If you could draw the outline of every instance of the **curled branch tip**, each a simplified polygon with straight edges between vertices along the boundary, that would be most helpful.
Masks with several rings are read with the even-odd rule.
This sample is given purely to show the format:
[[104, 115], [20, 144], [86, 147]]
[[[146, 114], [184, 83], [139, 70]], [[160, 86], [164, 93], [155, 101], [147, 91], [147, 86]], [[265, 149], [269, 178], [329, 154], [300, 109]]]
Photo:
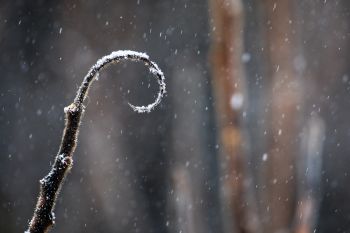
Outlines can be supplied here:
[[86, 96], [86, 94], [93, 80], [97, 77], [99, 73], [102, 69], [110, 64], [119, 62], [125, 60], [138, 61], [142, 61], [147, 66], [149, 70], [157, 79], [159, 86], [159, 91], [156, 98], [154, 102], [146, 106], [136, 106], [130, 103], [128, 103], [131, 108], [135, 111], [139, 113], [151, 112], [161, 101], [162, 98], [166, 92], [166, 87], [164, 74], [160, 69], [157, 64], [150, 60], [148, 54], [127, 50], [119, 50], [112, 53], [99, 59], [94, 66], [91, 67], [91, 68], [85, 77], [79, 89], [74, 102], [78, 107], [82, 104]]
[[156, 63], [152, 62], [146, 54], [127, 50], [113, 52], [109, 55], [103, 57], [96, 62], [96, 64], [91, 67], [78, 90], [74, 101], [68, 106], [64, 108], [64, 110], [66, 117], [66, 122], [60, 147], [54, 163], [49, 173], [44, 178], [40, 180], [40, 191], [33, 217], [30, 222], [28, 230], [24, 233], [43, 233], [48, 232], [52, 225], [54, 224], [55, 216], [53, 212], [58, 194], [66, 175], [71, 168], [73, 163], [72, 157], [76, 147], [79, 128], [84, 109], [83, 103], [93, 80], [97, 78], [100, 71], [109, 64], [116, 63], [123, 60], [142, 61], [148, 67], [150, 72], [156, 77], [159, 85], [159, 91], [157, 97], [154, 102], [146, 106], [135, 106], [129, 103], [133, 110], [139, 113], [151, 112], [160, 102], [166, 91], [165, 90], [164, 74], [159, 68]]

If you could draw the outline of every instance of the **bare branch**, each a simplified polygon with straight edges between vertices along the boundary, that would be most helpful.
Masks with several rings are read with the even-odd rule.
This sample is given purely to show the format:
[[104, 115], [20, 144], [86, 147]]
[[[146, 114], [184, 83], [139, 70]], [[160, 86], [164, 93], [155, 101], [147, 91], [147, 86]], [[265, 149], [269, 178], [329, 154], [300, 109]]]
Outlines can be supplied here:
[[156, 100], [152, 103], [146, 106], [135, 106], [129, 103], [133, 110], [139, 113], [150, 112], [153, 108], [159, 104], [165, 92], [164, 74], [158, 67], [156, 63], [152, 62], [146, 54], [132, 51], [117, 51], [99, 59], [95, 65], [93, 65], [85, 77], [78, 91], [73, 103], [63, 109], [66, 116], [66, 122], [60, 147], [54, 163], [49, 174], [44, 177], [40, 182], [41, 189], [34, 212], [34, 214], [29, 224], [29, 227], [26, 233], [41, 233], [48, 232], [50, 228], [54, 223], [54, 219], [55, 219], [53, 211], [58, 194], [65, 177], [72, 166], [73, 161], [72, 157], [76, 147], [79, 128], [82, 116], [84, 112], [84, 107], [83, 103], [86, 97], [92, 82], [101, 70], [110, 64], [124, 60], [141, 61], [147, 66], [152, 74], [156, 76], [160, 87]]
[[164, 75], [162, 71], [158, 68], [157, 64], [149, 60], [148, 54], [126, 50], [117, 51], [113, 52], [109, 55], [105, 56], [98, 60], [96, 64], [92, 66], [81, 85], [75, 98], [74, 102], [77, 106], [81, 106], [86, 96], [86, 94], [94, 78], [100, 70], [110, 64], [123, 60], [140, 61], [144, 61], [145, 65], [149, 67], [149, 71], [156, 76], [160, 87], [157, 98], [153, 103], [146, 106], [135, 106], [129, 103], [130, 106], [136, 111], [140, 113], [146, 112], [150, 112], [153, 108], [159, 104], [165, 92], [165, 88]]

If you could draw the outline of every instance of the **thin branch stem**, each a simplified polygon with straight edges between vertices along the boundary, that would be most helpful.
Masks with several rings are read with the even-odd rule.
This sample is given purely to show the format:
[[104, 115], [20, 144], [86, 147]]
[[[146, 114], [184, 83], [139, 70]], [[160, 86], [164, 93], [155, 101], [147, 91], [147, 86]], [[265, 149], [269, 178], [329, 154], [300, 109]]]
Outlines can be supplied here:
[[146, 106], [135, 106], [129, 103], [133, 110], [139, 113], [149, 112], [160, 103], [162, 98], [165, 93], [165, 78], [163, 73], [154, 62], [150, 61], [147, 54], [131, 51], [117, 51], [99, 59], [95, 65], [93, 65], [87, 74], [78, 90], [73, 103], [64, 108], [66, 119], [65, 127], [60, 147], [54, 163], [48, 175], [40, 180], [40, 192], [34, 212], [34, 214], [29, 224], [29, 227], [26, 233], [41, 233], [48, 232], [53, 224], [55, 219], [53, 211], [58, 194], [63, 182], [73, 163], [72, 157], [77, 144], [77, 140], [81, 118], [84, 112], [84, 107], [83, 103], [87, 95], [89, 88], [99, 71], [113, 63], [117, 63], [122, 60], [141, 61], [148, 67], [150, 72], [156, 76], [159, 86], [159, 91], [156, 100], [152, 103]]

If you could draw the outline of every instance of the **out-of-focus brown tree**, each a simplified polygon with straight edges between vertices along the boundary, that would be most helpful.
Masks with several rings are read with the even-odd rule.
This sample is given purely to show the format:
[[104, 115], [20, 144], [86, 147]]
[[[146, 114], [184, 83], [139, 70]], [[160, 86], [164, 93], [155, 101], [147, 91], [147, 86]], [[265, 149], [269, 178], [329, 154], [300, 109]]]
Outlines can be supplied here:
[[300, 127], [302, 87], [300, 78], [293, 65], [297, 49], [297, 41], [294, 21], [295, 7], [295, 2], [288, 0], [276, 1], [270, 0], [266, 0], [261, 4], [265, 13], [265, 19], [263, 22], [264, 32], [266, 35], [266, 47], [264, 48], [267, 60], [267, 80], [269, 96], [267, 111], [267, 123], [268, 148], [265, 156], [266, 162], [265, 172], [266, 186], [263, 192], [265, 201], [263, 208], [263, 215], [269, 217], [265, 220], [266, 232], [272, 232], [287, 231], [292, 222], [295, 209], [295, 192], [296, 194], [295, 181], [296, 174], [295, 165], [296, 157], [299, 150], [299, 136]]
[[[231, 217], [236, 222], [236, 232], [286, 232], [290, 231], [303, 232], [311, 232], [315, 227], [314, 222], [317, 215], [314, 209], [318, 209], [318, 198], [313, 191], [319, 182], [321, 170], [319, 166], [309, 173], [297, 173], [305, 169], [311, 169], [310, 158], [323, 160], [315, 154], [321, 154], [319, 150], [322, 146], [322, 125], [318, 121], [310, 127], [314, 134], [300, 138], [301, 125], [307, 122], [302, 120], [304, 105], [302, 101], [303, 97], [303, 58], [300, 43], [300, 25], [296, 23], [297, 15], [294, 2], [286, 0], [276, 2], [267, 0], [254, 5], [260, 8], [260, 25], [262, 33], [258, 34], [262, 45], [260, 51], [265, 59], [263, 63], [265, 74], [264, 85], [266, 107], [264, 110], [265, 120], [266, 151], [261, 151], [262, 170], [255, 182], [259, 189], [260, 211], [256, 208], [252, 192], [246, 185], [247, 181], [252, 182], [251, 172], [247, 166], [249, 160], [244, 147], [248, 145], [247, 138], [244, 138], [244, 129], [242, 121], [242, 115], [247, 106], [246, 96], [249, 91], [246, 86], [245, 68], [250, 69], [242, 64], [242, 60], [250, 60], [250, 55], [242, 52], [245, 47], [243, 42], [244, 30], [244, 9], [241, 1], [223, 1], [210, 1], [210, 7], [212, 15], [212, 48], [213, 82], [215, 89], [217, 118], [219, 129], [219, 136], [223, 145], [221, 165], [224, 164], [222, 171], [226, 179], [222, 182], [224, 193], [223, 202], [228, 202], [233, 213]], [[314, 144], [312, 137], [317, 138], [318, 147], [306, 152], [301, 150], [301, 140]], [[229, 218], [224, 220], [227, 226], [231, 222]], [[261, 223], [254, 219], [261, 215]]]
[[[215, 100], [216, 114], [218, 125], [218, 131], [220, 142], [222, 146], [221, 152], [220, 165], [222, 178], [223, 206], [228, 204], [228, 208], [224, 206], [224, 218], [226, 218], [226, 225], [230, 223], [227, 218], [235, 219], [235, 227], [239, 233], [248, 233], [259, 232], [257, 212], [254, 204], [249, 197], [249, 186], [252, 182], [249, 171], [246, 169], [248, 160], [245, 150], [247, 143], [244, 133], [243, 123], [244, 105], [246, 102], [246, 89], [244, 73], [244, 68], [241, 59], [243, 52], [243, 37], [244, 15], [243, 6], [241, 0], [211, 0], [210, 7], [212, 23], [211, 28], [212, 34], [212, 47], [211, 56], [214, 90], [216, 99]], [[232, 226], [225, 226], [230, 229]]]

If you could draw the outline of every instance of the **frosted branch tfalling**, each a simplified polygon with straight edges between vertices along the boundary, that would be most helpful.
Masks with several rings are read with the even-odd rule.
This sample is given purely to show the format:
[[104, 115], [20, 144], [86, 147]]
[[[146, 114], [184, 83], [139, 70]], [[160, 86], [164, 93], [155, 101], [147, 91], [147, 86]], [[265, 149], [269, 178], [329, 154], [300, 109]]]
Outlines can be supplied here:
[[92, 81], [97, 78], [100, 71], [109, 64], [116, 63], [123, 60], [142, 61], [148, 67], [150, 72], [156, 77], [159, 85], [159, 91], [156, 100], [152, 103], [146, 106], [135, 106], [129, 103], [130, 106], [136, 111], [140, 113], [149, 112], [159, 104], [165, 92], [164, 74], [154, 62], [150, 61], [148, 55], [142, 53], [126, 50], [128, 51], [119, 51], [113, 52], [109, 55], [103, 57], [96, 62], [90, 69], [79, 88], [73, 103], [64, 108], [66, 122], [60, 147], [50, 171], [44, 178], [40, 180], [40, 191], [33, 217], [29, 223], [29, 227], [26, 233], [47, 233], [55, 221], [55, 216], [53, 212], [58, 194], [66, 175], [71, 168], [73, 163], [72, 157], [77, 145], [77, 140], [81, 119], [85, 108], [83, 104]]
[[146, 106], [136, 106], [130, 103], [128, 103], [131, 108], [135, 111], [139, 113], [149, 112], [155, 108], [160, 102], [166, 91], [165, 89], [166, 87], [164, 74], [160, 69], [156, 63], [152, 62], [147, 54], [128, 50], [121, 50], [119, 51], [115, 51], [108, 55], [103, 57], [97, 61], [95, 65], [92, 66], [87, 74], [84, 79], [79, 89], [74, 102], [76, 105], [80, 106], [83, 102], [86, 97], [86, 94], [91, 84], [94, 79], [102, 69], [110, 64], [119, 62], [123, 60], [142, 61], [148, 67], [150, 72], [156, 77], [159, 85], [159, 91], [156, 98], [154, 102]]

